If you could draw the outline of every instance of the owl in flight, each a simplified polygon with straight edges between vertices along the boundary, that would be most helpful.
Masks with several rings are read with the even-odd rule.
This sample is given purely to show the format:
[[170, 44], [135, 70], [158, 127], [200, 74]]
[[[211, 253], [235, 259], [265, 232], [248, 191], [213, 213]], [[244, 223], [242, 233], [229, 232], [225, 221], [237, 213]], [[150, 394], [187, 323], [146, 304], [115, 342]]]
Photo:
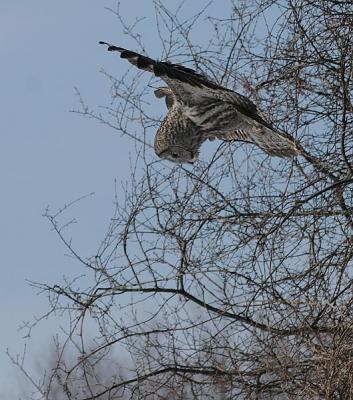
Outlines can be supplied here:
[[256, 145], [269, 155], [281, 157], [291, 157], [299, 154], [299, 148], [291, 137], [274, 129], [261, 115], [255, 104], [246, 97], [236, 92], [218, 85], [192, 69], [176, 64], [158, 61], [132, 51], [103, 42], [98, 43], [108, 46], [108, 51], [115, 51], [120, 53], [120, 57], [126, 59], [138, 68], [151, 72], [156, 76], [161, 78], [168, 86], [157, 89], [154, 93], [158, 99], [164, 97], [169, 111], [155, 135], [154, 150], [160, 158], [180, 163], [192, 163], [197, 160], [202, 143], [207, 140], [219, 139], [225, 141], [238, 140], [252, 143]]

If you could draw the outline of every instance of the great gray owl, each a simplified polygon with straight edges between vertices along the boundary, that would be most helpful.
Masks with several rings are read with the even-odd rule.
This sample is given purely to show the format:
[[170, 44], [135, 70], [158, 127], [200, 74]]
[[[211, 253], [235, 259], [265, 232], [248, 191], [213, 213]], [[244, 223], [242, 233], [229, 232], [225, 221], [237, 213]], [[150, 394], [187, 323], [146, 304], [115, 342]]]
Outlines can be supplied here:
[[246, 97], [236, 92], [218, 85], [190, 68], [168, 62], [157, 61], [129, 50], [103, 42], [98, 42], [108, 46], [108, 51], [116, 51], [120, 53], [120, 57], [126, 59], [138, 68], [151, 72], [156, 76], [161, 78], [168, 86], [156, 90], [155, 94], [157, 98], [165, 97], [166, 103], [169, 110], [155, 136], [154, 148], [157, 155], [161, 158], [181, 163], [192, 163], [197, 160], [202, 143], [207, 139], [211, 140], [218, 139], [225, 141], [238, 140], [254, 143], [269, 155], [283, 157], [291, 157], [299, 154], [299, 149], [291, 137], [274, 129], [261, 115], [256, 106]]

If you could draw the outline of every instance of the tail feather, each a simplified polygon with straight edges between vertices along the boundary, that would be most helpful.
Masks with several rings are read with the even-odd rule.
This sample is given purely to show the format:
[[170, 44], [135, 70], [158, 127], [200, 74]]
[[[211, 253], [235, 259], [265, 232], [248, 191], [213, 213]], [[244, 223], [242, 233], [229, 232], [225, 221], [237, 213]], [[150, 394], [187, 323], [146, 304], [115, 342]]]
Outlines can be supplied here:
[[236, 140], [255, 144], [265, 152], [271, 156], [284, 157], [293, 157], [301, 154], [301, 147], [292, 137], [284, 133], [279, 132], [263, 125], [259, 125], [246, 129], [239, 129], [228, 132], [225, 134], [211, 134], [206, 137], [210, 140], [214, 140], [215, 138], [226, 141]]
[[294, 157], [300, 154], [300, 147], [293, 138], [286, 134], [276, 131], [264, 126], [262, 126], [253, 130], [252, 135], [252, 141], [256, 144], [265, 152], [271, 156], [284, 157]]

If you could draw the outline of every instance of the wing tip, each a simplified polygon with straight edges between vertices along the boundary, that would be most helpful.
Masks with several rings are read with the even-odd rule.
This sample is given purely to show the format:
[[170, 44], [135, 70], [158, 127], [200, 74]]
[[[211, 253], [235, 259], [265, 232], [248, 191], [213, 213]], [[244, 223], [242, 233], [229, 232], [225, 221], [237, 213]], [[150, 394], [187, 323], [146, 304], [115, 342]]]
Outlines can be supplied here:
[[104, 45], [108, 46], [107, 50], [110, 51], [116, 51], [121, 52], [126, 51], [126, 49], [118, 47], [107, 42], [103, 41], [99, 41], [98, 43], [102, 45]]
[[111, 46], [111, 44], [107, 42], [103, 41], [99, 41], [98, 43], [102, 45], [105, 45], [109, 47]]

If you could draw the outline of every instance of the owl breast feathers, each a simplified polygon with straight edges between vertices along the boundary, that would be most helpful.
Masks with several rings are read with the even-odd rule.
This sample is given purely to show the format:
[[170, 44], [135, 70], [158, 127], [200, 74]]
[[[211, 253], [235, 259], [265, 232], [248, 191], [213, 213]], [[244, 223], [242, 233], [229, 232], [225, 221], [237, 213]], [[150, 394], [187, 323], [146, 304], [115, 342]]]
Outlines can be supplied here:
[[212, 140], [217, 139], [225, 141], [238, 140], [252, 143], [256, 145], [269, 155], [281, 157], [293, 157], [300, 153], [299, 147], [290, 136], [275, 129], [263, 117], [255, 105], [246, 97], [236, 92], [220, 86], [193, 70], [178, 64], [158, 61], [126, 49], [103, 42], [99, 43], [108, 46], [108, 51], [115, 51], [120, 53], [120, 57], [126, 59], [138, 68], [148, 71], [161, 78], [167, 85], [154, 91], [157, 98], [164, 98], [168, 108], [168, 112], [157, 132], [155, 137], [154, 148], [157, 155], [161, 158], [181, 163], [192, 163], [197, 160], [202, 143], [207, 139]]

